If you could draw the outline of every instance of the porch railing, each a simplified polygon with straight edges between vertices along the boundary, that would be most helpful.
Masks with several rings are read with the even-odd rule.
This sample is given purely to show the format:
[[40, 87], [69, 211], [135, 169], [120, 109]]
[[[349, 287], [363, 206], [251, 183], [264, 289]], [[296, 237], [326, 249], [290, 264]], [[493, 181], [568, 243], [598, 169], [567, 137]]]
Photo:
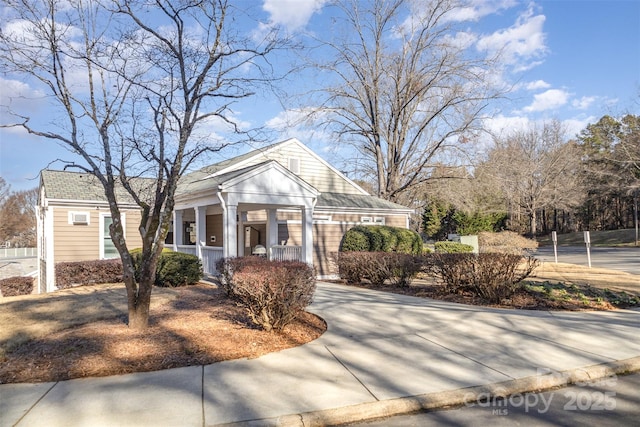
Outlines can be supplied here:
[[217, 272], [216, 268], [216, 264], [218, 260], [222, 259], [224, 252], [222, 247], [214, 247], [202, 246], [202, 262], [203, 270], [205, 274], [214, 274]]
[[193, 255], [197, 255], [197, 250], [195, 245], [177, 245], [177, 251], [180, 252], [189, 254]]
[[[218, 260], [223, 258], [223, 247], [216, 247], [202, 246], [202, 258], [201, 260], [203, 268], [203, 272], [206, 274], [215, 274], [217, 271], [215, 267]], [[178, 245], [177, 248], [178, 252], [187, 253], [193, 255], [197, 255], [197, 250], [196, 246], [192, 245]]]
[[275, 245], [270, 248], [270, 260], [287, 261], [300, 261], [302, 258], [302, 246], [279, 245]]

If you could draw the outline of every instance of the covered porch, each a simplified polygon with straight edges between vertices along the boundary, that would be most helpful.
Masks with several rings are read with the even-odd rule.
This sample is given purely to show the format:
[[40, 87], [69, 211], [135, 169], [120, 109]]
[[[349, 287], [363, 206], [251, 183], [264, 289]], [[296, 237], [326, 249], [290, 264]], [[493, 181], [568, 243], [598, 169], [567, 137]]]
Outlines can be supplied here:
[[[267, 162], [252, 167], [218, 176], [214, 174], [185, 184], [176, 200], [173, 219], [173, 227], [167, 246], [172, 246], [173, 250], [197, 255], [201, 260], [205, 274], [216, 274], [216, 262], [223, 258], [251, 255], [265, 256], [273, 260], [298, 260], [313, 265], [313, 212], [319, 192], [276, 162]], [[299, 218], [302, 226], [300, 236], [287, 236], [286, 230], [279, 230], [278, 210], [286, 211], [287, 215]]]

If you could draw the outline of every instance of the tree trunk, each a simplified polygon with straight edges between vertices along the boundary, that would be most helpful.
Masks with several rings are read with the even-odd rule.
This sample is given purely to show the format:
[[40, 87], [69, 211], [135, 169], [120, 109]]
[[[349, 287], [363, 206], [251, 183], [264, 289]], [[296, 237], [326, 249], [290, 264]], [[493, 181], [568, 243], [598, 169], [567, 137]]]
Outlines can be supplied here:
[[153, 281], [145, 280], [141, 278], [139, 285], [131, 287], [127, 286], [128, 300], [128, 319], [130, 328], [140, 330], [148, 328], [151, 292]]

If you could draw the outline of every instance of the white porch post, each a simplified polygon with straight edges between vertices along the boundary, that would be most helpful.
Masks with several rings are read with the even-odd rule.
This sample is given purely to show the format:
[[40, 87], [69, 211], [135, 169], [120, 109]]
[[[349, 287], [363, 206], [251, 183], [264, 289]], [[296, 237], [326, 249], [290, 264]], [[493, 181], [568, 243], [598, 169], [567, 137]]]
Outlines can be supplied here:
[[183, 244], [183, 210], [174, 210], [173, 215], [173, 250], [176, 251], [178, 250], [177, 246]]
[[314, 206], [312, 205], [310, 206], [303, 206], [301, 214], [302, 218], [302, 261], [310, 265], [313, 265], [313, 216]]
[[239, 216], [238, 233], [238, 239], [239, 244], [237, 249], [239, 257], [245, 256], [245, 238], [246, 240], [245, 231], [245, 226], [244, 224], [247, 220], [247, 212], [240, 212]]
[[277, 213], [277, 209], [267, 209], [266, 239], [266, 249], [270, 259], [271, 257], [271, 247], [278, 244], [278, 234]]
[[196, 253], [199, 259], [203, 260], [202, 246], [206, 245], [206, 206], [199, 206], [195, 208], [196, 232]]
[[237, 230], [238, 225], [237, 216], [237, 210], [238, 206], [229, 204], [226, 207], [223, 212], [224, 242], [223, 240], [224, 250], [224, 256], [225, 258], [238, 256], [238, 244], [237, 239], [238, 235]]

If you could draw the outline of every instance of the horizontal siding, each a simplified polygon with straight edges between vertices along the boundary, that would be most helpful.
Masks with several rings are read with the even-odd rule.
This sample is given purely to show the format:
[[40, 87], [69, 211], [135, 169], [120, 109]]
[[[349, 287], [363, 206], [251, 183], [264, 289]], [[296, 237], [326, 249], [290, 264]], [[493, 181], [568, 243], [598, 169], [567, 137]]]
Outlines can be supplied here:
[[[54, 207], [53, 212], [54, 242], [54, 252], [55, 262], [91, 260], [100, 259], [100, 233], [99, 229], [100, 223], [99, 216], [102, 211], [83, 208], [66, 208]], [[141, 247], [141, 239], [138, 232], [140, 213], [135, 211], [128, 211], [124, 213], [125, 219], [125, 235], [129, 249]], [[90, 214], [89, 225], [79, 225], [69, 224], [68, 217], [70, 211], [79, 212], [86, 212]]]
[[246, 166], [257, 164], [268, 160], [272, 160], [276, 161], [286, 168], [288, 168], [288, 158], [296, 158], [300, 160], [300, 178], [321, 192], [331, 192], [351, 194], [363, 194], [343, 177], [335, 172], [312, 156], [306, 151], [295, 144], [284, 144], [284, 146], [280, 147], [267, 155], [258, 155]]

